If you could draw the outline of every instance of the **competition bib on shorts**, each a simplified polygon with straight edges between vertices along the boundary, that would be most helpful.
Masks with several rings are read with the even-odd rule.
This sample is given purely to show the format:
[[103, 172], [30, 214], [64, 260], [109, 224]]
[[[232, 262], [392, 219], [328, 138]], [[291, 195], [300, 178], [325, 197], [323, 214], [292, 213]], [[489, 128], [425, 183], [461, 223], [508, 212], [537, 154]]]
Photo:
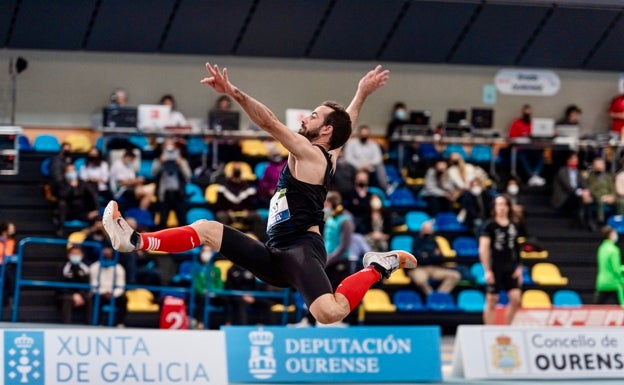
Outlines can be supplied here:
[[286, 193], [287, 189], [285, 188], [276, 192], [271, 199], [270, 203], [268, 219], [267, 224], [267, 230], [273, 226], [289, 219], [290, 217], [290, 213], [286, 197]]

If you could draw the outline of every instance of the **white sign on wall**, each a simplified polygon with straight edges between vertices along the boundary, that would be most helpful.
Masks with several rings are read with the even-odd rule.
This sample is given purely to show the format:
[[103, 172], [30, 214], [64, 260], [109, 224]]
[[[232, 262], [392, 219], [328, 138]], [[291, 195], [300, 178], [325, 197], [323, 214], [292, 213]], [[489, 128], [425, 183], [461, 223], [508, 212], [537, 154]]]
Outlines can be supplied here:
[[557, 94], [561, 84], [559, 76], [553, 71], [548, 70], [516, 69], [501, 69], [495, 74], [494, 82], [498, 91], [503, 94], [512, 95], [549, 96]]
[[312, 110], [306, 109], [300, 109], [290, 108], [286, 110], [286, 126], [290, 128], [293, 131], [298, 132], [301, 127], [301, 123], [302, 119], [306, 117], [312, 113]]
[[532, 328], [481, 326], [459, 326], [456, 338], [453, 362], [453, 375], [473, 379], [505, 378], [509, 379], [532, 378], [536, 379], [591, 378], [624, 378], [624, 330], [617, 328]]
[[25, 329], [11, 329], [0, 331], [0, 358], [4, 364], [0, 366], [0, 378], [3, 385], [102, 384], [205, 384], [222, 385], [228, 383], [224, 333], [219, 331], [186, 331], [115, 329], [75, 329], [66, 328], [37, 330]]

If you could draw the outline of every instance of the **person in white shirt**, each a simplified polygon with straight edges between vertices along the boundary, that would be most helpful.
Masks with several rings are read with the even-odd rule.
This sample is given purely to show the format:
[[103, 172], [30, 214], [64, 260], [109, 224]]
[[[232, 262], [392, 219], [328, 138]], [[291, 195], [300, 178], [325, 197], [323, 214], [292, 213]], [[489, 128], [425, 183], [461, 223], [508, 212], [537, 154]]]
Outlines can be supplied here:
[[116, 199], [123, 197], [127, 199], [136, 199], [139, 203], [141, 209], [147, 210], [150, 206], [155, 193], [153, 184], [145, 185], [145, 178], [137, 175], [134, 167], [134, 163], [136, 156], [132, 150], [126, 150], [122, 157], [113, 163], [110, 170], [110, 183], [111, 191]]
[[109, 188], [109, 182], [110, 172], [108, 163], [102, 159], [100, 152], [96, 147], [91, 147], [88, 152], [85, 164], [80, 167], [79, 174], [80, 179], [92, 185], [100, 197], [106, 200], [112, 199], [112, 195]]
[[383, 190], [388, 190], [388, 180], [383, 161], [383, 153], [380, 145], [375, 141], [370, 139], [370, 126], [363, 124], [358, 127], [357, 132], [357, 137], [350, 139], [345, 145], [343, 150], [345, 159], [348, 163], [352, 165], [358, 170], [364, 170], [375, 176], [378, 184]]
[[[121, 326], [125, 323], [125, 319], [127, 314], [127, 299], [125, 295], [126, 273], [122, 265], [118, 263], [114, 259], [114, 252], [112, 246], [108, 245], [102, 249], [102, 258], [90, 265], [89, 271], [90, 277], [90, 282], [92, 289], [92, 293], [100, 293], [100, 308], [104, 305], [111, 304], [113, 296], [115, 299], [115, 307], [116, 311], [115, 324]], [[105, 317], [100, 317], [101, 322], [106, 322]]]
[[177, 105], [173, 95], [167, 94], [162, 96], [160, 100], [160, 104], [167, 105], [171, 107], [171, 111], [167, 123], [164, 127], [185, 127], [189, 125], [188, 121], [181, 112], [177, 110]]

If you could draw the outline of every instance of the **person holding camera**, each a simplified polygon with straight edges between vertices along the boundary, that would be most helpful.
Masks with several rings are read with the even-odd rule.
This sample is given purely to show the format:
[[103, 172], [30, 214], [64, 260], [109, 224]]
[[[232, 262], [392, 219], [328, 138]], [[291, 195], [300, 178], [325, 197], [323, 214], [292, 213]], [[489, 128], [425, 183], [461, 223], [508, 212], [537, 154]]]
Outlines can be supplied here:
[[166, 228], [169, 212], [173, 209], [179, 225], [186, 225], [185, 185], [191, 180], [192, 172], [189, 163], [184, 157], [180, 149], [173, 138], [165, 138], [159, 150], [161, 154], [155, 158], [152, 165], [152, 174], [156, 180], [156, 193], [160, 213], [159, 228]]

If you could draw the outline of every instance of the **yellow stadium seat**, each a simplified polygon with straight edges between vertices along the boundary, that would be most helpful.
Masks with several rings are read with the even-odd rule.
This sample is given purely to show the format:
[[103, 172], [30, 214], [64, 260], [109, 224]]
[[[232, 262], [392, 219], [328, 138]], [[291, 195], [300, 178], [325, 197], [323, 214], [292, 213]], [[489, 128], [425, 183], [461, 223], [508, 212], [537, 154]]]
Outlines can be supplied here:
[[383, 280], [383, 284], [388, 285], [408, 285], [411, 283], [411, 279], [406, 275], [403, 269], [400, 269], [392, 274], [391, 274], [389, 278]]
[[392, 304], [389, 296], [384, 290], [378, 289], [369, 289], [365, 295], [362, 301], [363, 308], [365, 312], [396, 312], [396, 305]]
[[[174, 211], [172, 210], [170, 211], [169, 211], [167, 219], [166, 226], [170, 228], [172, 227], [176, 227], [178, 226], [178, 222]], [[154, 214], [154, 219], [155, 223], [159, 223], [160, 225], [160, 212], [159, 214], [158, 212]]]
[[445, 237], [439, 235], [434, 237], [438, 246], [443, 256], [448, 258], [452, 258], [456, 257], [456, 251], [452, 249], [452, 248], [449, 242]]
[[523, 292], [521, 299], [521, 306], [524, 308], [530, 308], [547, 309], [552, 307], [552, 303], [550, 298], [548, 294], [541, 290], [534, 289], [530, 289]]
[[551, 263], [541, 262], [534, 265], [531, 272], [531, 277], [536, 284], [543, 285], [567, 285], [568, 281], [568, 278], [562, 276], [560, 271], [558, 267]]
[[264, 142], [264, 141], [256, 139], [244, 139], [239, 142], [241, 147], [241, 153], [247, 156], [254, 157], [268, 157], [269, 153], [268, 149]]
[[[280, 303], [279, 303], [271, 306], [270, 310], [273, 312], [276, 312], [280, 313], [284, 311], [284, 305]], [[286, 311], [290, 313], [295, 312], [296, 310], [296, 308], [294, 304], [292, 304], [287, 307], [286, 306]]]
[[221, 272], [221, 278], [223, 282], [227, 282], [227, 275], [228, 271], [233, 264], [234, 263], [229, 260], [225, 259], [221, 260], [218, 260], [214, 261], [214, 266], [219, 268]]
[[137, 289], [128, 290], [125, 292], [128, 301], [127, 306], [128, 311], [133, 312], [155, 312], [159, 310], [159, 305], [154, 303], [153, 302], [153, 294], [149, 291], [145, 289], [139, 288]]
[[71, 245], [78, 244], [82, 243], [86, 238], [88, 234], [84, 231], [76, 231], [71, 233], [70, 233], [68, 237], [68, 247], [71, 247]]
[[88, 152], [93, 145], [92, 141], [86, 134], [80, 133], [70, 133], [65, 137], [63, 141], [71, 144], [72, 152]]
[[216, 204], [218, 197], [218, 192], [219, 184], [214, 183], [216, 184], [207, 185], [205, 192], [205, 198], [207, 202], [207, 203], [212, 205]]
[[241, 172], [241, 176], [243, 180], [252, 181], [257, 180], [253, 169], [248, 162], [240, 161], [230, 161], [225, 165], [224, 170], [226, 177], [230, 178], [232, 174], [232, 171], [235, 165], [239, 165]]

